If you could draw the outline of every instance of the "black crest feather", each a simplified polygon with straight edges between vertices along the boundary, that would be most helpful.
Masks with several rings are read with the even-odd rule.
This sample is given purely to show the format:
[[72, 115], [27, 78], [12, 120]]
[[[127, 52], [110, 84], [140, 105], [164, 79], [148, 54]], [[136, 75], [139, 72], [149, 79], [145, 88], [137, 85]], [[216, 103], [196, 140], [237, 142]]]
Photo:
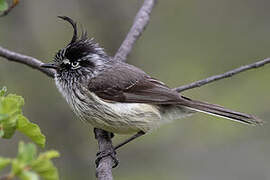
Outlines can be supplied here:
[[78, 37], [77, 28], [77, 23], [70, 18], [66, 16], [58, 16], [58, 18], [62, 19], [68, 22], [72, 25], [73, 29], [73, 35], [72, 39], [70, 43], [71, 44], [77, 41]]
[[66, 16], [58, 16], [59, 18], [64, 20], [71, 24], [74, 30], [72, 39], [70, 43], [64, 48], [58, 51], [55, 56], [55, 60], [56, 62], [60, 62], [65, 58], [69, 59], [71, 61], [75, 61], [84, 57], [90, 54], [96, 54], [100, 56], [101, 57], [107, 57], [107, 55], [101, 47], [95, 42], [93, 38], [89, 39], [87, 33], [87, 31], [82, 28], [82, 32], [80, 37], [78, 36], [78, 32], [77, 23], [73, 20], [70, 18]]

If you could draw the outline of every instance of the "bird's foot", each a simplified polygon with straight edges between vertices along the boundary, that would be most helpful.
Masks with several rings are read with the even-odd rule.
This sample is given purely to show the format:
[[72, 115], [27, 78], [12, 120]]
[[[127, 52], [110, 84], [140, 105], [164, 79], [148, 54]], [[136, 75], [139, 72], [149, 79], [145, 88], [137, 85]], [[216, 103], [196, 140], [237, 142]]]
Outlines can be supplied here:
[[100, 163], [101, 160], [106, 157], [110, 156], [112, 158], [113, 162], [112, 168], [114, 168], [118, 166], [119, 162], [119, 161], [116, 156], [116, 151], [114, 149], [111, 149], [103, 151], [97, 153], [96, 155], [96, 159], [95, 161], [96, 167], [98, 167]]

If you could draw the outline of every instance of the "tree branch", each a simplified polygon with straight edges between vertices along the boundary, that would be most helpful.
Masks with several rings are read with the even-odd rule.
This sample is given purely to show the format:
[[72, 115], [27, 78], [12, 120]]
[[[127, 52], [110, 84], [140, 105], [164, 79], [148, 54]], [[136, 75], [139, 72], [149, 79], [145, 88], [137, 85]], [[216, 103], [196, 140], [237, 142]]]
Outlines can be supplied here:
[[174, 89], [175, 90], [178, 92], [181, 92], [190, 89], [200, 87], [202, 86], [218, 80], [230, 77], [237, 74], [254, 68], [258, 68], [263, 66], [269, 63], [270, 63], [270, 58], [266, 58], [266, 59], [259, 61], [256, 62], [251, 64], [242, 66], [238, 68], [231, 70], [222, 74], [212, 76], [205, 79], [200, 80], [192, 83], [190, 84], [184, 85]]
[[[96, 169], [96, 176], [98, 180], [113, 180], [112, 171], [113, 160], [111, 156], [105, 156], [107, 157], [102, 158], [99, 163], [97, 168]], [[114, 151], [111, 139], [110, 133], [107, 132], [103, 130], [95, 128], [94, 130], [95, 138], [97, 139], [99, 148], [99, 152], [109, 151], [112, 152]]]
[[122, 43], [120, 47], [114, 57], [114, 59], [122, 61], [126, 61], [127, 57], [131, 51], [135, 42], [140, 36], [146, 27], [149, 22], [151, 12], [155, 4], [156, 0], [145, 0], [142, 6], [135, 17], [134, 22], [130, 30], [125, 39]]
[[41, 61], [32, 57], [28, 56], [18, 53], [11, 51], [0, 46], [0, 57], [3, 57], [7, 59], [8, 60], [23, 64], [28, 66], [34, 69], [36, 69], [44, 73], [50, 77], [54, 77], [54, 71], [49, 69], [43, 68], [42, 69], [41, 64], [44, 64]]

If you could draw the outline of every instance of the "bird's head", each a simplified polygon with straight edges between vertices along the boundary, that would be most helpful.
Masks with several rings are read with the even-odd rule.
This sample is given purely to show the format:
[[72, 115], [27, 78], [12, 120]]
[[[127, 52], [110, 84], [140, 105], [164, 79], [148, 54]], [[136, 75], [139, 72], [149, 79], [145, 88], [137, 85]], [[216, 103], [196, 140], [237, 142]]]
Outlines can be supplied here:
[[73, 36], [71, 42], [65, 47], [59, 50], [55, 55], [53, 63], [44, 64], [40, 65], [45, 68], [51, 68], [56, 70], [56, 77], [66, 78], [70, 76], [74, 77], [79, 76], [93, 76], [103, 69], [105, 65], [109, 60], [109, 58], [101, 47], [95, 42], [93, 38], [89, 39], [86, 32], [84, 30], [79, 38], [78, 36], [77, 27], [76, 21], [75, 23], [71, 18], [64, 16], [57, 16], [60, 18], [68, 22], [72, 25], [73, 29]]

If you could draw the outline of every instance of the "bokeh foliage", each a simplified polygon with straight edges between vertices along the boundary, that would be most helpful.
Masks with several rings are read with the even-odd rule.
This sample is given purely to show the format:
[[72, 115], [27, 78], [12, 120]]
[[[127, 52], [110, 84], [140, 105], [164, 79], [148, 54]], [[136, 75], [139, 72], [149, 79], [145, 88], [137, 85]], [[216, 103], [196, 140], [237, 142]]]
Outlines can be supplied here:
[[[59, 157], [59, 153], [53, 150], [44, 152], [37, 155], [37, 148], [35, 144], [31, 143], [26, 143], [20, 142], [19, 144], [17, 158], [10, 158], [0, 157], [0, 171], [6, 167], [6, 166], [11, 165], [11, 171], [7, 175], [8, 179], [13, 179], [18, 176], [22, 180], [38, 180], [40, 176], [45, 180], [59, 180], [58, 172], [51, 160], [53, 158]], [[24, 99], [20, 96], [13, 94], [9, 94], [7, 95], [5, 86], [0, 92], [0, 138], [4, 138], [9, 139], [13, 136], [16, 130], [27, 136], [35, 143], [41, 147], [45, 147], [45, 136], [41, 132], [39, 126], [35, 124], [30, 122], [22, 113], [22, 107], [24, 103]]]
[[46, 146], [45, 145], [45, 137], [41, 132], [39, 126], [35, 124], [30, 122], [22, 113], [22, 107], [24, 104], [24, 99], [20, 96], [14, 94], [10, 94], [6, 95], [6, 89], [4, 86], [0, 92], [0, 137], [5, 138], [11, 138], [14, 134], [16, 130], [17, 130], [29, 137], [30, 139], [38, 145], [42, 147]]
[[3, 11], [5, 11], [8, 7], [8, 2], [7, 4], [6, 0], [0, 0], [0, 12]]

